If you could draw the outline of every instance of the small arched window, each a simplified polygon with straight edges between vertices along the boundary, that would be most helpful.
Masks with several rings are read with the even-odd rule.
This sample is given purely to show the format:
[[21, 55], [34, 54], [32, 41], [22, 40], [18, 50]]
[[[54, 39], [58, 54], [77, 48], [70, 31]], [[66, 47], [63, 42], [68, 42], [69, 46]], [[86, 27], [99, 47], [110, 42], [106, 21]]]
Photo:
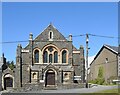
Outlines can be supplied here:
[[48, 62], [47, 58], [48, 60], [48, 52], [46, 50], [43, 54], [43, 63], [47, 63]]
[[54, 53], [54, 63], [58, 63], [58, 52], [56, 50]]
[[68, 51], [64, 50], [62, 52], [62, 63], [66, 63], [67, 61], [67, 52]]
[[53, 32], [51, 30], [49, 33], [49, 38], [50, 40], [53, 39]]
[[50, 39], [52, 39], [52, 32], [50, 32]]
[[35, 49], [34, 56], [35, 63], [39, 63], [39, 52], [40, 51], [36, 50]]

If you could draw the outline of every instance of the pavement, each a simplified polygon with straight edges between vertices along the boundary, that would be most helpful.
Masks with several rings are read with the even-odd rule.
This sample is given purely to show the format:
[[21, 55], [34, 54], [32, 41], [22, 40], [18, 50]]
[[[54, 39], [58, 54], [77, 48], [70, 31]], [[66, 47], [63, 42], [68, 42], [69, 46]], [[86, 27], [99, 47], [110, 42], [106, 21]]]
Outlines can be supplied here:
[[[117, 84], [116, 86], [110, 86], [96, 85], [98, 86], [94, 86], [91, 88], [83, 88], [71, 89], [57, 90], [45, 90], [35, 91], [21, 92], [24, 93], [92, 93], [104, 90], [113, 89], [114, 89], [118, 88]], [[3, 91], [0, 92], [1, 93], [10, 93], [8, 92], [13, 93], [11, 91], [7, 90]], [[18, 93], [19, 93], [19, 92], [18, 91]]]
[[[104, 90], [113, 89], [118, 88], [118, 86], [107, 86], [97, 85], [99, 86], [95, 86], [91, 88], [83, 88], [73, 89], [59, 90], [43, 90], [39, 92], [43, 93], [92, 93]], [[36, 93], [40, 93], [38, 92], [40, 91], [36, 92]], [[31, 93], [32, 93], [32, 92], [31, 91]]]

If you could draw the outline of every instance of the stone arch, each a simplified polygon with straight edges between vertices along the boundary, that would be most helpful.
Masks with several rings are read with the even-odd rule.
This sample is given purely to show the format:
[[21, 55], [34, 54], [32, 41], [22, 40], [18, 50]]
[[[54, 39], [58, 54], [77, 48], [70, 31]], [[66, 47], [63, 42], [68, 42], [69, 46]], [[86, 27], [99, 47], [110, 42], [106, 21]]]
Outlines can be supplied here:
[[[47, 58], [48, 61], [45, 63], [56, 63], [54, 62], [60, 63], [60, 51], [58, 47], [52, 44], [47, 44], [49, 45], [44, 46], [42, 50], [42, 54], [43, 58], [42, 57], [43, 61], [44, 61], [44, 52], [47, 52], [48, 56], [47, 54], [48, 57]], [[54, 61], [54, 52], [56, 52], [56, 50], [58, 54], [57, 55], [57, 61]], [[52, 59], [51, 60], [53, 61], [51, 62], [49, 57], [51, 57], [49, 55], [52, 54]], [[49, 50], [49, 48], [52, 48], [53, 50], [51, 53]], [[43, 62], [43, 63], [44, 63], [44, 62]]]
[[39, 52], [39, 62], [36, 62], [38, 63], [42, 63], [42, 53], [40, 48], [37, 47], [33, 49], [33, 63], [36, 63], [35, 60], [35, 51], [38, 50]]
[[14, 77], [9, 73], [8, 73], [4, 75], [3, 78], [3, 87], [6, 91], [7, 88], [13, 88], [14, 86]]
[[65, 51], [66, 51], [67, 55], [66, 53], [66, 63], [68, 63], [68, 58], [69, 60], [68, 55], [69, 57], [69, 53], [68, 49], [65, 48], [61, 50], [60, 55], [60, 61], [62, 64], [62, 52]]
[[43, 53], [46, 48], [51, 46], [57, 49], [58, 52], [60, 52], [59, 48], [55, 45], [53, 44], [49, 44], [45, 45], [42, 49], [42, 55]]
[[48, 68], [50, 69], [47, 69], [44, 73], [45, 86], [47, 86], [56, 85], [57, 75], [56, 69], [55, 71], [53, 68]]

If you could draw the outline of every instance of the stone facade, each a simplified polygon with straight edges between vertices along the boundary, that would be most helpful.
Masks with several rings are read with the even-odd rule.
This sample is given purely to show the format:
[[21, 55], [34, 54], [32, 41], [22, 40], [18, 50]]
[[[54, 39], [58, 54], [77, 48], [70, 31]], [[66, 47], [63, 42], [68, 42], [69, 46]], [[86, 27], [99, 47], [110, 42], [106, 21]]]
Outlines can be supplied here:
[[103, 45], [103, 46], [97, 54], [94, 59], [90, 65], [90, 69], [89, 80], [93, 80], [97, 79], [99, 70], [100, 67], [104, 68], [103, 69], [103, 78], [105, 79], [105, 83], [111, 83], [113, 79], [117, 79], [118, 77], [117, 78], [118, 74], [118, 47], [111, 46], [107, 45]]
[[28, 45], [24, 48], [19, 44], [17, 47], [16, 63], [15, 76], [15, 88], [24, 88], [28, 86], [29, 87], [35, 88], [36, 87], [40, 89], [53, 88], [57, 89], [58, 88], [64, 87], [70, 85], [74, 85], [78, 84], [79, 85], [85, 81], [85, 68], [84, 53], [84, 49], [81, 45], [80, 48], [81, 49], [77, 49], [73, 46], [72, 41], [72, 35], [69, 35], [69, 40], [66, 39], [54, 26], [50, 24], [43, 32], [34, 39], [32, 33], [30, 33], [29, 37], [29, 41]]
[[14, 74], [13, 70], [11, 70], [8, 66], [6, 62], [6, 58], [4, 56], [4, 54], [3, 54], [0, 61], [0, 91], [3, 90], [10, 89], [14, 88]]
[[0, 58], [0, 91], [2, 91], [2, 70], [3, 60], [2, 59], [4, 58]]

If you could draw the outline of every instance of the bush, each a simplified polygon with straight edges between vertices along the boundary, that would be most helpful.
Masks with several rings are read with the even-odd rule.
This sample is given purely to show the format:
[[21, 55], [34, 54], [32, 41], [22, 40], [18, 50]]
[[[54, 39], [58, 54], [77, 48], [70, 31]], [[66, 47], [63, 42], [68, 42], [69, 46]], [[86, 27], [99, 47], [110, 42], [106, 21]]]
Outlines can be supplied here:
[[97, 84], [101, 85], [106, 81], [102, 78], [98, 78], [97, 81], [98, 79]]
[[104, 84], [105, 80], [102, 78], [97, 78], [97, 79], [89, 81], [90, 83], [97, 84], [101, 85]]

